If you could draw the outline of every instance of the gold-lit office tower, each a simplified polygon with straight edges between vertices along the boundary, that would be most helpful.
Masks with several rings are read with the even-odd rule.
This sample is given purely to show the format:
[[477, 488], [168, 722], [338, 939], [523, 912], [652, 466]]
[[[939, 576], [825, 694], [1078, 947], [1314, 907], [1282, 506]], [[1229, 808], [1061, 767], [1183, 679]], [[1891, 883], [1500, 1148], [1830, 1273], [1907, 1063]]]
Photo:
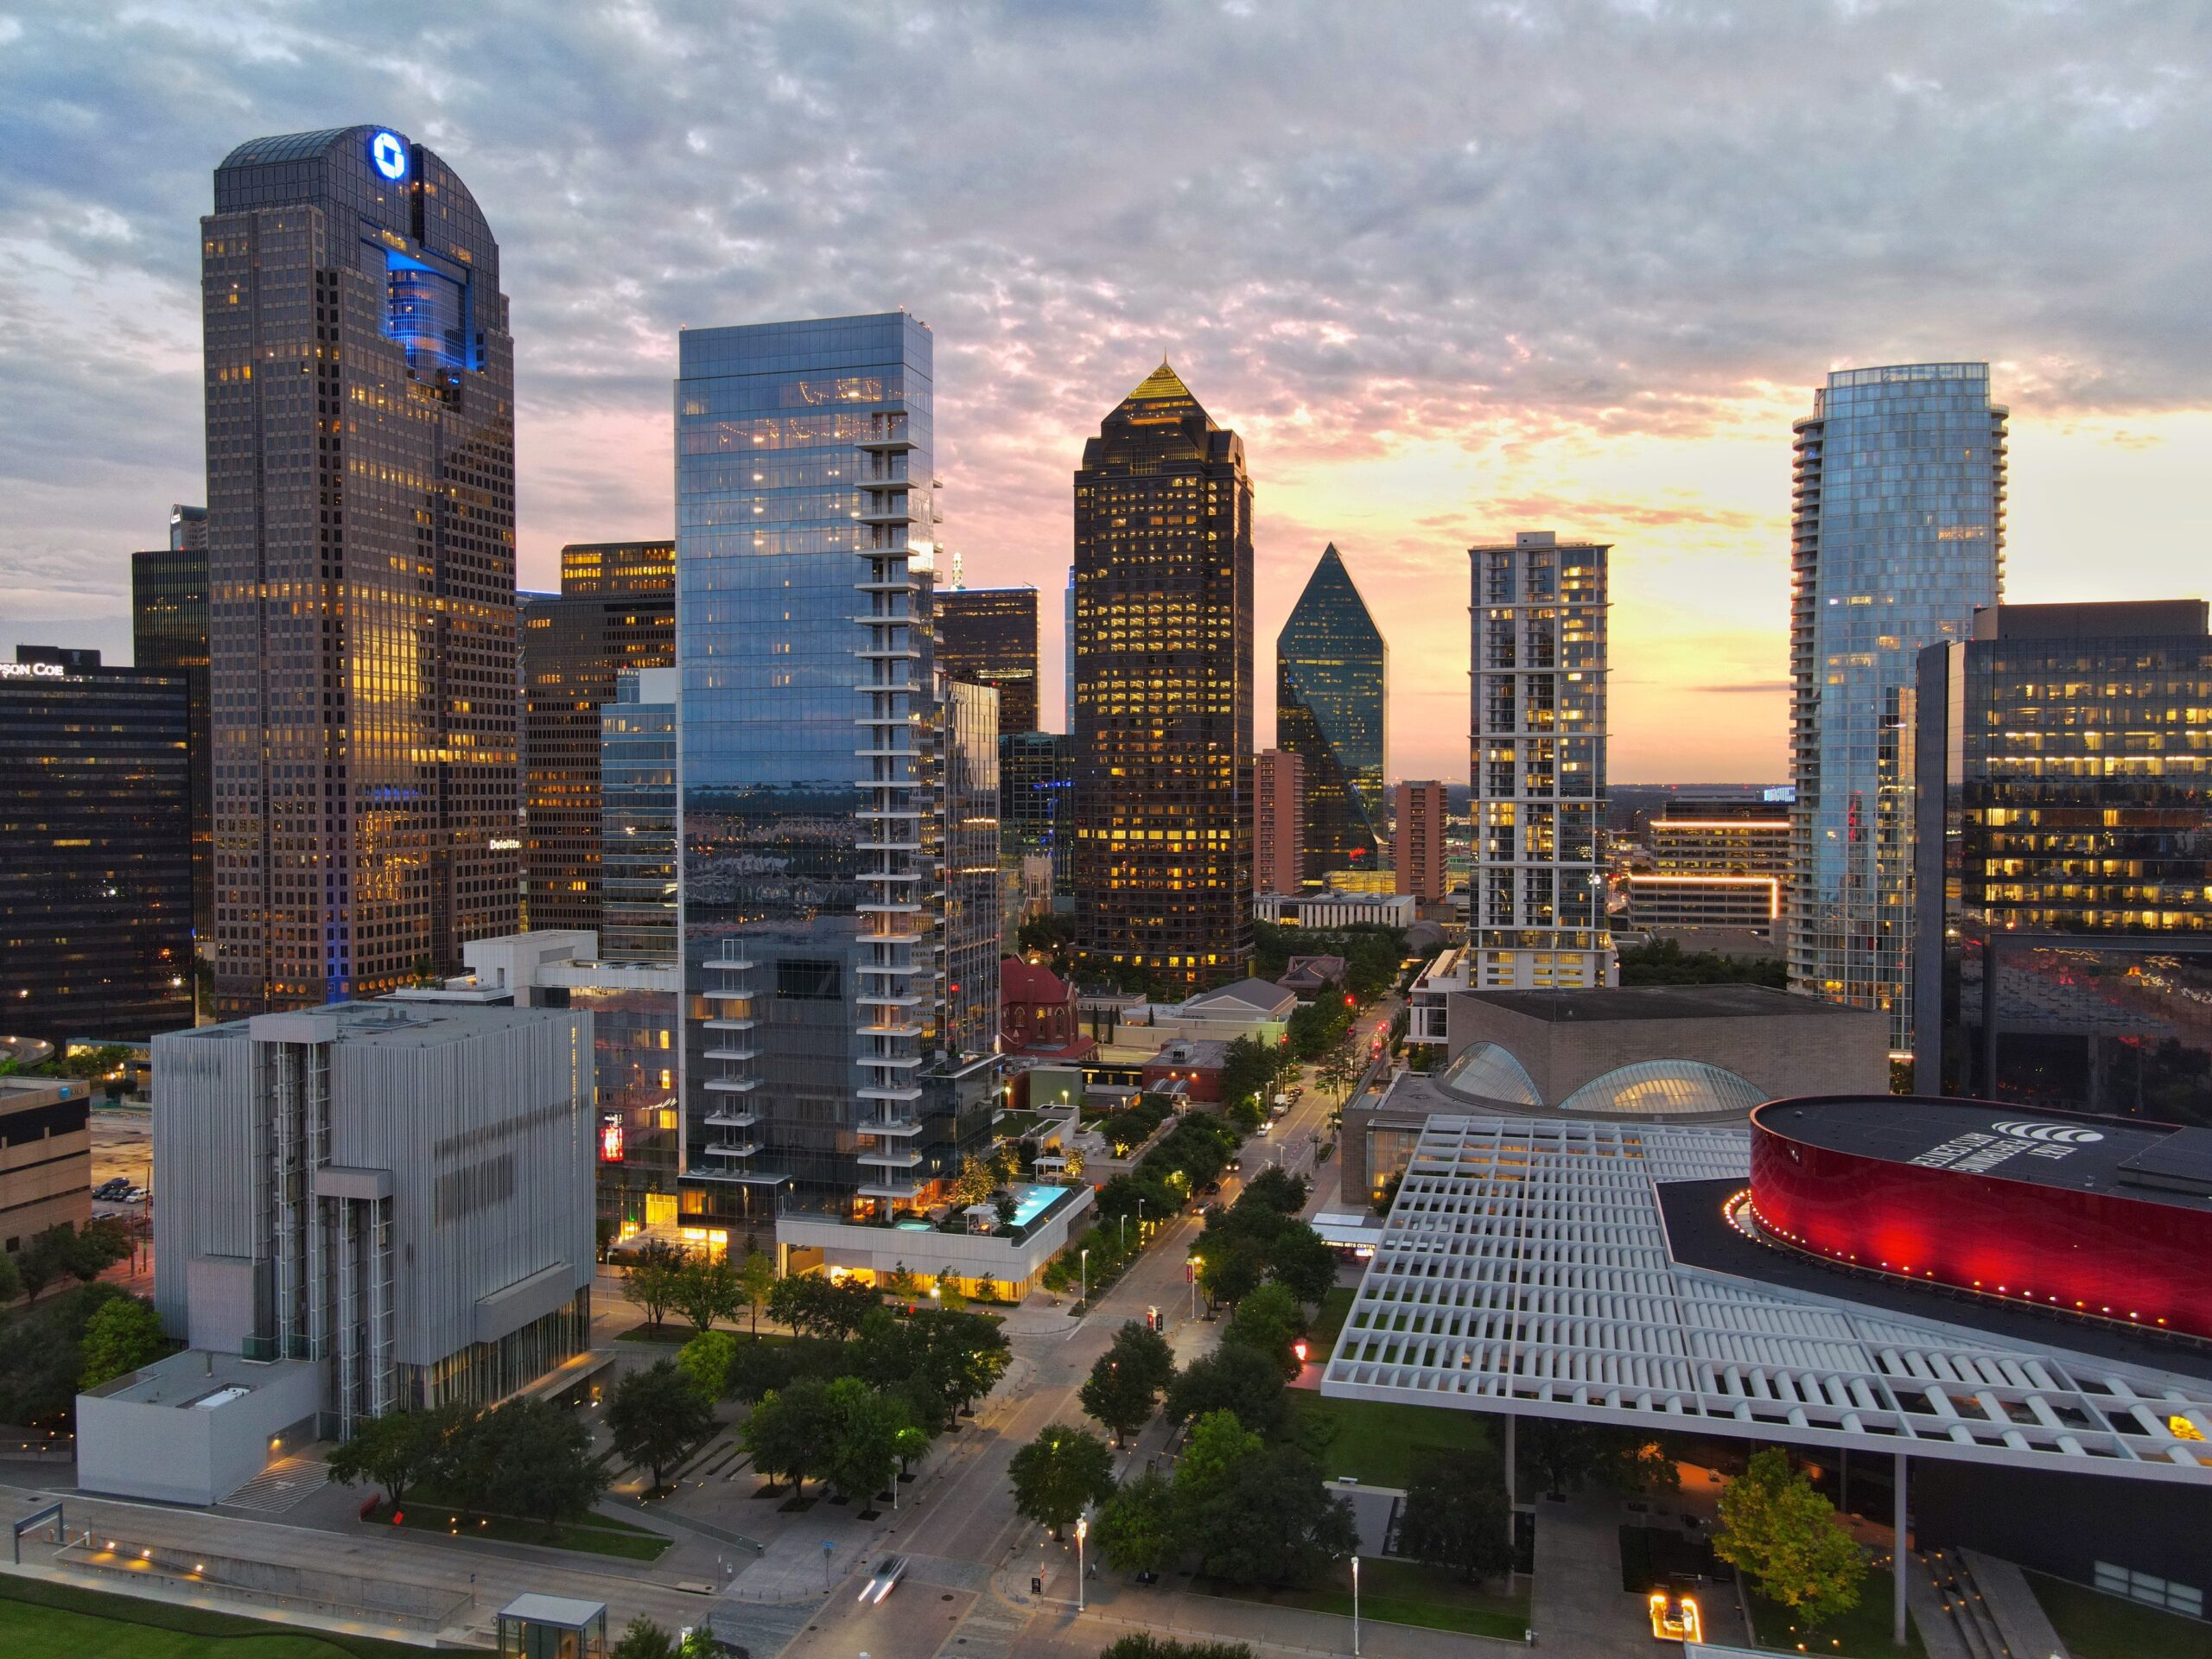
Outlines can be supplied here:
[[1253, 612], [1252, 492], [1240, 437], [1216, 425], [1165, 360], [1104, 419], [1075, 478], [1072, 744], [1075, 747], [1077, 945], [1096, 967], [1183, 995], [1245, 976], [1252, 956], [1253, 808], [1251, 804]]
[[226, 1017], [385, 994], [423, 973], [457, 973], [463, 942], [515, 931], [521, 869], [517, 709], [512, 346], [496, 240], [466, 185], [435, 153], [390, 129], [365, 126], [251, 140], [231, 153], [214, 174], [214, 212], [202, 219], [216, 1010]]

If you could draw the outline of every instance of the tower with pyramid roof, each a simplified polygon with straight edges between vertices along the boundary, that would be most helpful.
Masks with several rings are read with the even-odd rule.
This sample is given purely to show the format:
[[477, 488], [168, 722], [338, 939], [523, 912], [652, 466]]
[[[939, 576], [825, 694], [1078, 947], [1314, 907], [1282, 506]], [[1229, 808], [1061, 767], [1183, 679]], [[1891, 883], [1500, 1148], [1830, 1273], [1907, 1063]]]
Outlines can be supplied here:
[[1387, 755], [1387, 645], [1335, 545], [1326, 546], [1277, 640], [1277, 744], [1302, 758], [1306, 794], [1304, 880], [1317, 885], [1332, 871], [1373, 871], [1383, 864]]
[[1253, 496], [1241, 438], [1216, 424], [1165, 359], [1104, 419], [1075, 477], [1072, 741], [1076, 779], [1075, 891], [1077, 947], [1094, 973], [1182, 995], [1246, 976], [1252, 957]]

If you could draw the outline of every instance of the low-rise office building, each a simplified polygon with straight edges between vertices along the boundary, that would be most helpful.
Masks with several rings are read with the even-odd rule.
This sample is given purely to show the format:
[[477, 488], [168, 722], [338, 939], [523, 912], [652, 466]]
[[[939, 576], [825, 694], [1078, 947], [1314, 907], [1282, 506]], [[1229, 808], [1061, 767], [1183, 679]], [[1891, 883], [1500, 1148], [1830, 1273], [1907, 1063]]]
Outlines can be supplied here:
[[0, 1077], [0, 1248], [13, 1255], [41, 1232], [58, 1224], [80, 1230], [90, 1219], [91, 1162], [89, 1119], [92, 1085], [81, 1081], [27, 1077]]
[[[494, 1402], [537, 1383], [588, 1346], [593, 1274], [591, 1016], [565, 1010], [384, 1001], [340, 1004], [165, 1034], [155, 1039], [155, 1160], [163, 1193], [155, 1220], [156, 1310], [188, 1350], [80, 1397], [79, 1482], [90, 1491], [200, 1503], [218, 1502], [303, 1434], [343, 1439], [362, 1421], [397, 1409]], [[206, 1455], [186, 1469], [164, 1456], [188, 1430]]]
[[1323, 931], [1359, 926], [1376, 926], [1397, 929], [1410, 927], [1418, 917], [1418, 901], [1413, 894], [1352, 892], [1331, 889], [1303, 894], [1263, 893], [1255, 896], [1254, 912], [1257, 921]]

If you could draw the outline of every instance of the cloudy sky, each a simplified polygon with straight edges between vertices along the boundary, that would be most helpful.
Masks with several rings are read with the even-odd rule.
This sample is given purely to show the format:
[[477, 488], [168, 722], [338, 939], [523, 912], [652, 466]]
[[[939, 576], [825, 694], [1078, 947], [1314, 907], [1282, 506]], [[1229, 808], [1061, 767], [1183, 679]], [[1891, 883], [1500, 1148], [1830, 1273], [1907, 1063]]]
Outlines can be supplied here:
[[[1467, 544], [1539, 527], [1614, 542], [1614, 777], [1630, 782], [1783, 777], [1789, 424], [1832, 366], [1986, 358], [2013, 414], [2008, 595], [2023, 600], [2205, 594], [2202, 486], [2212, 456], [2206, 189], [2212, 151], [2212, 11], [2194, 3], [1596, 3], [1595, 0], [1002, 3], [230, 4], [73, 2], [0, 13], [0, 645], [27, 639], [128, 649], [126, 551], [161, 541], [170, 501], [202, 499], [196, 228], [216, 162], [245, 137], [378, 121], [437, 149], [467, 180], [500, 239], [517, 346], [522, 581], [550, 588], [561, 543], [669, 532], [677, 328], [906, 307], [933, 325], [947, 542], [963, 550], [969, 583], [1034, 582], [1057, 617], [1082, 436], [1166, 353], [1217, 420], [1243, 434], [1256, 486], [1262, 741], [1271, 728], [1272, 639], [1325, 541], [1337, 541], [1391, 641], [1394, 771], [1465, 777]], [[1047, 721], [1057, 710], [1060, 639], [1046, 629]]]

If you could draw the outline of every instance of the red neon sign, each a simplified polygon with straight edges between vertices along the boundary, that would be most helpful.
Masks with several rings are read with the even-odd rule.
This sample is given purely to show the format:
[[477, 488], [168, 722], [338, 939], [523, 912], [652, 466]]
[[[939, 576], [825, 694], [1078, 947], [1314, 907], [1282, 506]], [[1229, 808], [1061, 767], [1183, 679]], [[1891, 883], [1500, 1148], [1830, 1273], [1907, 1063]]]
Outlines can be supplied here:
[[600, 1135], [600, 1155], [601, 1162], [618, 1163], [624, 1161], [626, 1141], [624, 1126], [620, 1120], [610, 1120], [603, 1123]]

